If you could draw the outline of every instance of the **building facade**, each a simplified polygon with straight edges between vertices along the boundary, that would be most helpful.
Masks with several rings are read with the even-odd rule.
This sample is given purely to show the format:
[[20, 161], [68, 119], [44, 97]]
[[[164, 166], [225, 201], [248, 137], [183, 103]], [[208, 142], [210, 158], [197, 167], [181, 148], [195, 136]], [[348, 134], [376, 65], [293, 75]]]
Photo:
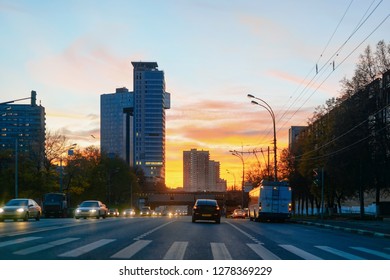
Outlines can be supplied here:
[[133, 92], [129, 92], [128, 88], [122, 87], [124, 88], [117, 88], [115, 93], [104, 94], [100, 96], [101, 134], [101, 151], [110, 157], [118, 156], [127, 162], [129, 165], [132, 164], [132, 153], [131, 149], [133, 136], [132, 138], [133, 122], [132, 116], [133, 106], [133, 98], [134, 100]]
[[[19, 155], [23, 155], [29, 157], [30, 159], [42, 164], [45, 156], [45, 108], [36, 104], [36, 92], [31, 90], [31, 97], [30, 97], [8, 102], [0, 103], [0, 128], [1, 132], [0, 137], [0, 151], [12, 150]], [[31, 100], [30, 104], [12, 104], [16, 101], [23, 100], [25, 99], [29, 99]]]
[[158, 64], [155, 62], [132, 62], [133, 68], [133, 92], [129, 92], [126, 88], [117, 89], [115, 93], [101, 95], [101, 151], [111, 156], [118, 156], [127, 161], [130, 166], [142, 169], [144, 173], [149, 186], [165, 185], [165, 110], [170, 108], [170, 94], [165, 91], [165, 83], [164, 72], [158, 69]]
[[290, 151], [294, 149], [294, 145], [299, 139], [300, 135], [303, 130], [307, 128], [307, 126], [291, 126], [289, 130], [289, 149]]
[[194, 192], [204, 191], [217, 192], [222, 192], [226, 191], [226, 181], [220, 178], [220, 163], [216, 161], [210, 159], [210, 155], [209, 151], [199, 151], [196, 149], [192, 149], [189, 151], [183, 151], [183, 191]]
[[170, 94], [165, 91], [165, 83], [164, 72], [159, 70], [157, 62], [131, 62], [134, 68], [133, 72], [134, 110], [134, 117], [133, 121], [134, 129], [133, 139], [134, 147], [133, 149], [134, 153], [133, 165], [139, 167], [143, 170], [148, 181], [154, 184], [165, 183], [165, 177], [165, 110], [170, 108]]

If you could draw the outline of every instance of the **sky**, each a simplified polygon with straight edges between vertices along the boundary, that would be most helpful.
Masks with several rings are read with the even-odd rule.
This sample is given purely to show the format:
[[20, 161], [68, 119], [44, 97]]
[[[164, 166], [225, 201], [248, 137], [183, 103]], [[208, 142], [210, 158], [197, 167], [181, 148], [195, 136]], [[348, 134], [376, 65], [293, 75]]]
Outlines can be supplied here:
[[[221, 163], [221, 177], [227, 180], [229, 186], [240, 185], [243, 164], [240, 159], [228, 151], [234, 150], [242, 152], [272, 148], [273, 134], [272, 118], [264, 108], [251, 104], [248, 93], [266, 101], [275, 112], [278, 154], [288, 143], [288, 129], [294, 125], [305, 125], [317, 106], [323, 105], [325, 101], [340, 94], [340, 79], [352, 77], [359, 56], [367, 45], [374, 47], [381, 39], [390, 44], [390, 0], [302, 0], [296, 1], [278, 0], [274, 1], [252, 0], [204, 0], [190, 1], [172, 0], [156, 1], [146, 0], [82, 1], [42, 0], [38, 1], [0, 0], [0, 27], [1, 41], [0, 64], [0, 102], [29, 97], [31, 90], [37, 91], [37, 99], [46, 110], [46, 130], [53, 132], [58, 131], [80, 147], [100, 146], [100, 94], [115, 92], [116, 88], [124, 87], [133, 90], [131, 61], [156, 61], [165, 74], [166, 91], [171, 93], [171, 109], [166, 111], [166, 183], [168, 187], [180, 187], [183, 183], [183, 151], [193, 149], [209, 151], [211, 159]], [[256, 156], [248, 153], [244, 155], [245, 170], [252, 169], [257, 163]], [[262, 162], [263, 154], [256, 154]]]

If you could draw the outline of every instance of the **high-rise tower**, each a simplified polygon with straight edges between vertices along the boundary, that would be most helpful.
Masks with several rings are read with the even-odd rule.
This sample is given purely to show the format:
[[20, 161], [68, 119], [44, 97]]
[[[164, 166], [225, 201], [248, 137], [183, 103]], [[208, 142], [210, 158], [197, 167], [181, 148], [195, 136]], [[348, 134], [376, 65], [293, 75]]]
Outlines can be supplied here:
[[170, 94], [165, 91], [165, 87], [164, 72], [159, 70], [156, 62], [131, 62], [134, 68], [133, 75], [133, 92], [129, 92], [126, 88], [118, 88], [115, 93], [101, 95], [101, 147], [102, 151], [110, 156], [118, 156], [125, 160], [130, 166], [142, 169], [147, 180], [147, 185], [150, 190], [156, 190], [161, 186], [165, 185], [165, 109], [170, 109]]
[[132, 164], [132, 147], [131, 142], [133, 138], [132, 135], [132, 126], [133, 96], [133, 92], [129, 92], [127, 88], [123, 87], [124, 88], [117, 88], [115, 93], [106, 94], [100, 95], [101, 106], [100, 110], [101, 118], [101, 151], [110, 157], [118, 156], [126, 161], [129, 165]]
[[159, 70], [157, 62], [131, 62], [134, 68], [133, 75], [134, 108], [133, 115], [133, 141], [134, 145], [133, 150], [134, 154], [133, 161], [133, 166], [142, 168], [149, 183], [157, 184], [161, 183], [165, 183], [165, 109], [170, 109], [170, 94], [165, 91], [165, 85], [164, 72]]

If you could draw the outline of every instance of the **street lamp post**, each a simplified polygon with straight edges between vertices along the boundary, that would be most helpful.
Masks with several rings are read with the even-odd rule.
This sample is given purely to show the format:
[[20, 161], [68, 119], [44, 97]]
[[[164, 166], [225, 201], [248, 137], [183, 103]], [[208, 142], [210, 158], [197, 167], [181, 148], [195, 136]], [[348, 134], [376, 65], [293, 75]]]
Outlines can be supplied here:
[[[60, 192], [64, 191], [63, 190], [63, 166], [62, 161], [63, 163], [63, 158], [61, 155], [60, 162]], [[75, 143], [71, 145], [67, 148], [67, 155], [70, 155], [71, 152], [73, 152], [74, 148], [78, 145]]]
[[227, 173], [232, 175], [234, 180], [233, 187], [234, 192], [235, 190], [236, 182], [236, 178], [234, 173], [231, 173], [227, 168], [227, 171], [226, 169]]
[[15, 198], [18, 198], [18, 139], [16, 136], [15, 141]]
[[277, 179], [277, 147], [276, 132], [275, 115], [271, 107], [267, 102], [262, 99], [258, 98], [251, 94], [246, 95], [250, 98], [254, 98], [254, 99], [258, 100], [264, 104], [262, 104], [257, 102], [253, 100], [252, 99], [251, 103], [262, 107], [266, 109], [270, 114], [273, 121], [273, 127], [274, 137], [273, 141], [274, 149], [274, 180], [276, 183]]
[[242, 171], [242, 185], [241, 189], [242, 193], [242, 207], [244, 207], [244, 184], [245, 168], [245, 164], [243, 156], [243, 152], [239, 152], [235, 150], [230, 150], [231, 154], [237, 157], [241, 160], [243, 168]]

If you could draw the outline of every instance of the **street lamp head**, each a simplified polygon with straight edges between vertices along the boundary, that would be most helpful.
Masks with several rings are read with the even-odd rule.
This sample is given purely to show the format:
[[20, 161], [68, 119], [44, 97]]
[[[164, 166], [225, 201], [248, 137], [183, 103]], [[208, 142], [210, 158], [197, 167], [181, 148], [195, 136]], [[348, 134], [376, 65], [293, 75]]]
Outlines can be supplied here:
[[251, 94], [247, 94], [247, 97], [250, 98], [255, 98], [255, 96]]

